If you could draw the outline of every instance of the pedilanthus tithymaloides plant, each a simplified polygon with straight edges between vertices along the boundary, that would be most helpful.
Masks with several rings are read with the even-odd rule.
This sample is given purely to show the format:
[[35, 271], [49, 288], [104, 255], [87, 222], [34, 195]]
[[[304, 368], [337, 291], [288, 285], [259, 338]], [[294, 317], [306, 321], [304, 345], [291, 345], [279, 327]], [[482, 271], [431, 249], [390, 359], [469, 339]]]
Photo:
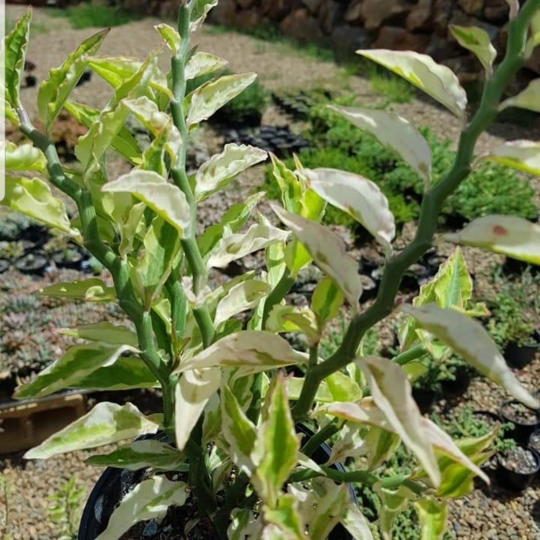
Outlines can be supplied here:
[[[411, 384], [424, 358], [440, 359], [454, 351], [526, 405], [539, 408], [540, 404], [522, 387], [475, 316], [485, 314], [484, 307], [471, 305], [472, 283], [459, 248], [411, 305], [399, 306], [406, 318], [400, 330], [401, 353], [393, 359], [362, 356], [361, 341], [367, 331], [394, 311], [400, 281], [406, 270], [433, 245], [441, 206], [480, 160], [495, 160], [532, 174], [540, 174], [540, 143], [528, 141], [509, 141], [475, 158], [475, 142], [503, 108], [513, 106], [539, 111], [540, 79], [514, 97], [501, 101], [507, 87], [540, 40], [540, 0], [529, 0], [521, 6], [510, 0], [507, 53], [495, 69], [495, 51], [483, 29], [452, 27], [456, 39], [479, 58], [487, 75], [482, 100], [471, 120], [466, 121], [467, 98], [454, 73], [417, 52], [358, 51], [417, 86], [464, 122], [455, 161], [445, 177], [432, 186], [430, 148], [417, 129], [395, 113], [370, 109], [334, 107], [337, 112], [397, 152], [425, 182], [425, 192], [416, 236], [403, 251], [394, 252], [395, 223], [385, 197], [370, 179], [332, 169], [288, 169], [272, 155], [274, 173], [282, 192], [282, 205], [272, 204], [275, 221], [255, 212], [264, 194], [257, 194], [230, 208], [217, 223], [196, 234], [198, 204], [222, 189], [246, 169], [267, 159], [266, 153], [250, 146], [229, 144], [191, 176], [186, 172], [186, 151], [190, 133], [255, 80], [255, 74], [226, 75], [206, 82], [186, 96], [186, 81], [222, 69], [225, 60], [190, 47], [190, 37], [218, 0], [186, 0], [180, 5], [177, 29], [163, 23], [156, 27], [171, 52], [171, 72], [166, 76], [156, 65], [160, 50], [151, 52], [145, 61], [96, 56], [107, 30], [88, 38], [40, 86], [37, 104], [44, 132], [35, 129], [21, 102], [19, 88], [29, 34], [31, 10], [25, 14], [6, 38], [5, 116], [28, 137], [28, 144], [5, 143], [6, 205], [64, 233], [84, 247], [111, 273], [114, 287], [97, 278], [53, 285], [42, 294], [95, 302], [116, 301], [133, 323], [131, 328], [105, 322], [69, 329], [69, 334], [84, 341], [16, 391], [16, 398], [40, 397], [68, 388], [104, 390], [160, 387], [163, 397], [163, 413], [146, 417], [133, 405], [102, 404], [25, 455], [34, 459], [130, 440], [111, 453], [90, 457], [89, 463], [130, 469], [149, 468], [155, 471], [118, 504], [99, 540], [118, 538], [140, 520], [162, 518], [168, 505], [184, 505], [191, 497], [198, 505], [198, 521], [217, 538], [325, 539], [340, 521], [356, 539], [371, 539], [373, 530], [350, 497], [347, 482], [371, 487], [382, 502], [377, 526], [385, 539], [391, 537], [393, 518], [411, 502], [416, 507], [425, 537], [436, 539], [444, 534], [448, 500], [470, 492], [474, 476], [486, 477], [478, 466], [487, 458], [495, 433], [466, 443], [452, 441], [436, 424], [422, 417], [411, 395]], [[491, 215], [475, 220], [463, 230], [436, 239], [479, 247], [536, 264], [540, 263], [540, 227], [516, 216]], [[357, 263], [346, 253], [342, 240], [321, 223], [327, 203], [345, 211], [364, 226], [387, 253], [379, 296], [368, 309], [360, 309], [362, 289]], [[68, 169], [61, 163], [47, 133], [63, 108], [89, 129], [74, 149], [79, 165]], [[86, 68], [91, 68], [112, 87], [111, 99], [101, 111], [70, 100], [70, 94]], [[266, 270], [247, 272], [214, 289], [208, 285], [208, 269], [221, 268], [258, 250], [265, 250]], [[324, 273], [307, 308], [287, 305], [286, 297], [301, 270], [314, 262]], [[353, 316], [337, 351], [322, 359], [318, 347], [325, 329], [346, 304]], [[384, 464], [403, 443], [415, 457], [414, 472], [404, 475], [386, 474]], [[132, 171], [118, 178], [108, 178], [105, 159], [111, 150], [132, 165]], [[151, 145], [143, 151], [124, 124], [134, 116], [151, 134]], [[295, 350], [279, 333], [301, 332], [310, 346], [307, 354]], [[331, 459], [318, 464], [310, 458], [324, 441], [333, 441]], [[62, 198], [51, 191], [50, 184], [77, 204], [78, 215], [70, 221]], [[330, 465], [355, 456], [355, 467], [342, 473]], [[298, 426], [308, 423], [315, 435], [304, 436]], [[136, 440], [160, 431], [167, 439]], [[179, 471], [183, 481], [169, 480], [166, 471]], [[247, 324], [237, 316], [248, 312]]]

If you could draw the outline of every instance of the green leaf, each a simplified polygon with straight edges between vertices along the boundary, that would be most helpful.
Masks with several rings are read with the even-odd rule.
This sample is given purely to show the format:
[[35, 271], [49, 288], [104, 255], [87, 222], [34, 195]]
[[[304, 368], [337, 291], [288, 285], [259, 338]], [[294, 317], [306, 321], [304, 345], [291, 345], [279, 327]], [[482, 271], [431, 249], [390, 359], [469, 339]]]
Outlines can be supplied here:
[[355, 504], [350, 503], [346, 514], [341, 521], [342, 524], [352, 536], [354, 540], [374, 540], [368, 522], [359, 509]]
[[228, 61], [209, 53], [203, 52], [197, 52], [191, 56], [187, 63], [185, 70], [185, 74], [186, 80], [191, 80], [220, 70], [228, 64]]
[[190, 492], [186, 483], [179, 481], [170, 481], [164, 476], [157, 475], [138, 484], [122, 498], [121, 502], [114, 510], [109, 520], [106, 530], [97, 536], [96, 540], [117, 540], [134, 525], [142, 521], [159, 520], [164, 517], [170, 506], [184, 506]]
[[120, 468], [130, 470], [138, 470], [144, 468], [151, 467], [158, 470], [187, 470], [187, 466], [183, 466], [185, 458], [183, 454], [173, 447], [157, 440], [141, 440], [124, 445], [110, 453], [92, 456], [84, 461], [88, 464], [96, 466]]
[[[319, 403], [331, 403], [343, 401], [356, 401], [362, 399], [362, 391], [359, 385], [344, 373], [337, 372], [324, 379], [319, 387], [314, 400]], [[304, 382], [304, 378], [288, 378], [288, 389], [289, 399], [296, 400], [299, 398], [302, 388]]]
[[263, 249], [272, 244], [285, 241], [289, 237], [289, 233], [265, 223], [251, 225], [247, 232], [235, 234], [227, 231], [212, 252], [207, 263], [209, 267], [224, 268], [233, 261], [240, 259], [256, 251]]
[[540, 226], [522, 218], [514, 216], [492, 215], [475, 219], [460, 232], [444, 234], [444, 239], [464, 245], [478, 247], [489, 251], [534, 264], [540, 265]]
[[208, 82], [196, 90], [186, 98], [189, 102], [189, 106], [187, 116], [187, 124], [189, 128], [209, 118], [218, 110], [245, 90], [248, 86], [252, 84], [256, 78], [256, 74], [249, 73], [245, 74], [222, 76], [218, 80]]
[[145, 388], [159, 388], [160, 385], [156, 377], [149, 369], [140, 358], [132, 357], [119, 357], [114, 364], [97, 369], [81, 380], [76, 381], [73, 387], [78, 390], [111, 391], [118, 391]]
[[[483, 158], [488, 160], [497, 162], [509, 167], [537, 176], [540, 176], [540, 143], [526, 140], [518, 140], [504, 143], [491, 151], [488, 155]], [[540, 101], [540, 91], [536, 99]]]
[[395, 489], [388, 489], [383, 487], [379, 484], [375, 484], [374, 490], [381, 500], [379, 512], [379, 527], [384, 540], [392, 540], [392, 531], [395, 519], [402, 512], [408, 508], [409, 501], [416, 497], [407, 487], [402, 485]]
[[184, 373], [176, 386], [175, 397], [175, 430], [177, 449], [183, 450], [206, 405], [213, 394], [219, 389], [221, 380], [221, 373], [219, 369], [213, 368], [203, 369], [191, 370]]
[[300, 446], [296, 434], [287, 396], [284, 375], [277, 375], [268, 394], [266, 415], [265, 419], [258, 429], [257, 438], [250, 458], [255, 465], [252, 479], [255, 489], [267, 508], [272, 509], [278, 508], [283, 486], [297, 462], [297, 456]]
[[6, 36], [4, 41], [5, 47], [5, 98], [10, 107], [16, 110], [20, 107], [20, 85], [23, 72], [30, 31], [30, 24], [32, 16], [32, 9], [30, 8], [25, 13], [16, 23], [12, 31]]
[[190, 31], [192, 32], [197, 31], [204, 22], [210, 10], [214, 8], [218, 4], [218, 0], [193, 0], [191, 8], [191, 16]]
[[278, 333], [301, 332], [306, 335], [309, 345], [312, 346], [320, 342], [321, 337], [315, 314], [308, 308], [303, 308], [276, 304], [273, 308], [269, 315], [266, 325], [266, 329]]
[[293, 171], [289, 170], [284, 163], [277, 158], [274, 154], [270, 154], [273, 168], [273, 175], [281, 191], [281, 197], [284, 208], [288, 211], [294, 213], [300, 213], [300, 202], [302, 195], [302, 186], [299, 179], [296, 176]]
[[325, 169], [321, 168], [312, 170], [304, 169], [301, 174], [305, 176], [311, 189], [329, 203], [347, 213], [366, 228], [383, 247], [386, 253], [390, 254], [392, 250], [391, 243], [396, 233], [395, 220], [389, 209], [389, 202], [378, 186], [373, 182], [361, 176], [336, 169]]
[[339, 310], [343, 304], [344, 300], [344, 296], [342, 292], [332, 279], [328, 277], [324, 277], [317, 285], [313, 293], [311, 304], [311, 308], [317, 318], [319, 330], [322, 332], [327, 323], [333, 319], [339, 314]]
[[161, 36], [167, 45], [175, 56], [179, 48], [181, 42], [181, 38], [177, 30], [169, 25], [164, 23], [162, 23], [154, 27]]
[[[305, 540], [306, 538], [304, 525], [298, 508], [300, 502], [293, 496], [288, 494], [280, 496], [275, 505], [266, 507], [264, 511], [264, 520], [278, 529], [274, 531], [268, 531], [266, 528], [263, 537], [266, 540], [274, 539], [277, 540]], [[314, 538], [311, 534], [309, 538]]]
[[[127, 127], [123, 126], [117, 134], [112, 138], [111, 147], [123, 157], [133, 164], [138, 165], [141, 161], [141, 152], [136, 140]], [[65, 109], [79, 122], [89, 129], [95, 123], [99, 121], [100, 113], [98, 110], [76, 102], [67, 101], [64, 105]]]
[[176, 372], [184, 372], [188, 370], [219, 366], [226, 367], [242, 367], [244, 375], [270, 369], [273, 369], [307, 361], [305, 355], [294, 350], [287, 341], [271, 332], [246, 330], [225, 336], [206, 349], [197, 354], [191, 358], [184, 358]]
[[402, 308], [404, 312], [414, 317], [422, 328], [428, 331], [449, 346], [480, 372], [501, 386], [517, 399], [532, 408], [540, 408], [540, 402], [531, 396], [527, 390], [522, 386], [507, 365], [492, 339], [480, 323], [452, 309], [441, 309], [435, 303], [420, 307], [416, 307], [404, 305]]
[[360, 129], [374, 136], [383, 145], [398, 153], [405, 162], [419, 174], [427, 188], [431, 184], [432, 152], [426, 140], [420, 132], [405, 119], [394, 113], [376, 109], [330, 106], [329, 108], [342, 116]]
[[221, 392], [222, 428], [222, 435], [229, 446], [231, 458], [240, 471], [248, 474], [252, 471], [254, 466], [250, 457], [257, 439], [257, 431], [254, 424], [248, 419], [233, 393], [227, 385], [223, 385]]
[[103, 344], [90, 344], [92, 345], [75, 346], [71, 348], [58, 360], [52, 363], [29, 382], [18, 387], [14, 395], [15, 399], [21, 399], [46, 396], [55, 392], [72, 386], [99, 368], [113, 364], [123, 353], [135, 350], [130, 346], [110, 346]]
[[28, 178], [24, 177], [16, 178], [6, 174], [5, 195], [2, 204], [7, 206], [13, 210], [22, 213], [51, 227], [74, 236], [80, 236], [71, 226], [63, 200], [54, 197], [48, 185], [43, 181], [38, 178]]
[[108, 302], [116, 300], [115, 288], [109, 287], [99, 278], [91, 278], [82, 281], [64, 282], [60, 282], [44, 288], [40, 290], [40, 294], [44, 296], [51, 296], [59, 298], [64, 298], [76, 300], [82, 300], [98, 302]]
[[72, 328], [59, 329], [59, 333], [76, 338], [104, 343], [111, 345], [129, 345], [133, 347], [138, 347], [138, 342], [137, 335], [125, 326], [118, 326], [108, 322], [102, 322], [79, 326]]
[[214, 322], [216, 327], [238, 314], [253, 308], [265, 297], [270, 293], [270, 286], [265, 282], [257, 280], [248, 280], [238, 284], [230, 289], [226, 295], [221, 299], [217, 307]]
[[540, 112], [540, 79], [535, 79], [529, 83], [527, 87], [515, 96], [507, 99], [500, 104], [499, 110], [503, 110], [509, 107], [516, 107], [529, 110], [536, 112]]
[[142, 256], [132, 263], [135, 286], [139, 293], [145, 307], [149, 309], [160, 295], [163, 287], [169, 276], [180, 249], [180, 241], [177, 229], [159, 217], [155, 217], [144, 238], [142, 246]]
[[159, 425], [145, 416], [133, 405], [129, 403], [123, 406], [112, 403], [103, 402], [97, 404], [91, 411], [65, 428], [50, 437], [38, 446], [26, 452], [24, 458], [29, 459], [46, 459], [55, 455], [112, 444], [127, 439], [132, 439], [145, 434], [154, 433], [158, 430]]
[[254, 147], [245, 145], [226, 144], [222, 153], [215, 155], [208, 161], [201, 166], [196, 175], [195, 180], [195, 196], [199, 202], [204, 200], [212, 194], [226, 186], [241, 173], [251, 167], [267, 159], [267, 152]]
[[379, 64], [400, 76], [430, 96], [444, 106], [459, 118], [464, 118], [467, 102], [466, 92], [461, 86], [457, 77], [448, 67], [438, 64], [429, 56], [410, 51], [396, 51], [380, 49], [376, 50], [362, 50], [357, 53]]
[[357, 269], [357, 262], [347, 254], [343, 241], [336, 233], [318, 223], [288, 212], [274, 204], [270, 204], [273, 210], [280, 219], [294, 234], [306, 248], [313, 259], [323, 272], [335, 281], [346, 297], [353, 311], [357, 312], [359, 308], [359, 300], [362, 293], [362, 286]]
[[468, 27], [464, 27], [455, 25], [450, 25], [450, 30], [460, 45], [475, 54], [483, 66], [489, 76], [491, 76], [493, 69], [493, 64], [497, 56], [497, 52], [491, 42], [489, 34], [482, 28], [472, 26]]
[[[4, 166], [6, 171], [37, 171], [43, 173], [47, 170], [47, 164], [45, 156], [39, 149], [34, 147], [31, 143], [18, 146], [12, 142], [6, 141], [5, 146], [5, 153], [0, 154], [0, 164], [5, 158]], [[4, 144], [0, 143], [2, 147]]]
[[105, 29], [87, 39], [71, 54], [67, 58], [60, 67], [50, 70], [48, 79], [43, 82], [40, 86], [38, 94], [38, 108], [41, 119], [45, 125], [47, 132], [62, 109], [70, 94], [77, 84], [84, 72], [87, 66], [87, 56], [95, 54], [100, 47], [110, 29]]
[[412, 390], [409, 382], [404, 372], [400, 366], [387, 359], [370, 357], [357, 360], [368, 382], [375, 404], [383, 412], [392, 428], [415, 455], [428, 474], [432, 482], [435, 486], [439, 485], [441, 478], [434, 452], [430, 442], [425, 438], [421, 414], [412, 396]]
[[143, 202], [165, 221], [175, 227], [181, 237], [185, 237], [190, 226], [191, 218], [191, 210], [184, 194], [177, 186], [167, 183], [165, 179], [152, 171], [134, 170], [103, 186], [102, 191], [108, 193], [130, 193], [135, 197]]

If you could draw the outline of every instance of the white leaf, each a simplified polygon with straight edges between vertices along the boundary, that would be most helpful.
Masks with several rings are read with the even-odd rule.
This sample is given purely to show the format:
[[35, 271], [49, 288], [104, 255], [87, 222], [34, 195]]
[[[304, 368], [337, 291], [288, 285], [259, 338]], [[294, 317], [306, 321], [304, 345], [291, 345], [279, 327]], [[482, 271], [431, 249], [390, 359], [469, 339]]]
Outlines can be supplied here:
[[213, 193], [224, 187], [237, 176], [242, 172], [256, 164], [266, 160], [268, 155], [267, 152], [251, 146], [231, 144], [226, 144], [222, 153], [215, 155], [208, 161], [201, 166], [196, 175], [195, 184], [195, 195], [198, 201], [202, 201], [208, 197]]
[[395, 113], [374, 109], [333, 106], [328, 107], [338, 113], [362, 130], [367, 132], [376, 137], [379, 142], [397, 152], [407, 164], [411, 166], [424, 181], [425, 185], [429, 186], [431, 179], [432, 156], [430, 147], [420, 132], [405, 119]]
[[[536, 176], [540, 176], [540, 142], [536, 142], [525, 140], [518, 140], [507, 142], [493, 149], [490, 154], [480, 159], [486, 159], [497, 162], [515, 169], [523, 171]], [[540, 92], [536, 100], [540, 102]]]
[[540, 112], [540, 78], [532, 80], [525, 89], [515, 96], [508, 99], [502, 102], [499, 107], [499, 110], [503, 110], [509, 107], [517, 107], [530, 110], [536, 112]]
[[263, 224], [255, 224], [250, 227], [246, 233], [230, 234], [223, 237], [213, 251], [208, 261], [208, 267], [224, 268], [231, 262], [242, 258], [249, 254], [267, 247], [275, 243], [286, 241], [289, 236], [289, 233], [278, 228]]
[[346, 514], [342, 519], [341, 522], [347, 530], [354, 540], [373, 540], [373, 536], [367, 520], [362, 513], [356, 504], [351, 503], [348, 507]]
[[193, 429], [197, 423], [204, 409], [210, 398], [219, 388], [221, 380], [221, 373], [219, 369], [213, 368], [207, 369], [198, 369], [185, 372], [181, 377], [176, 387], [175, 394], [175, 431], [177, 447], [181, 451], [184, 449]]
[[540, 266], [540, 226], [525, 219], [516, 216], [496, 215], [490, 215], [475, 219], [461, 231], [456, 233], [449, 233], [442, 235], [445, 240], [464, 245], [478, 247], [493, 252], [502, 254], [512, 258], [535, 264]]
[[235, 315], [244, 311], [254, 308], [259, 302], [263, 298], [269, 294], [270, 290], [270, 286], [265, 282], [256, 280], [250, 280], [234, 286], [218, 304], [214, 321], [215, 327], [228, 320]]
[[143, 434], [154, 433], [158, 430], [159, 425], [145, 416], [133, 405], [129, 403], [123, 406], [113, 403], [103, 402], [98, 404], [88, 413], [65, 428], [51, 436], [37, 447], [30, 450], [24, 455], [25, 459], [46, 459], [55, 455], [107, 445], [127, 439], [133, 439]]
[[158, 520], [164, 516], [170, 506], [180, 506], [184, 505], [189, 494], [188, 486], [183, 482], [169, 480], [164, 476], [157, 475], [138, 484], [124, 496], [120, 503], [114, 510], [109, 520], [106, 530], [98, 536], [95, 540], [117, 540], [134, 525], [142, 521], [153, 520]]
[[300, 173], [307, 178], [309, 185], [317, 194], [328, 202], [349, 214], [366, 228], [384, 248], [387, 254], [391, 253], [391, 243], [395, 236], [396, 230], [394, 217], [390, 211], [388, 200], [375, 183], [359, 175], [335, 169], [320, 168], [312, 170], [305, 169]]
[[362, 293], [362, 284], [357, 270], [358, 265], [354, 259], [347, 254], [343, 240], [334, 232], [320, 224], [288, 212], [275, 204], [271, 203], [272, 209], [280, 219], [295, 235], [306, 248], [315, 262], [325, 274], [332, 278], [344, 294], [354, 311], [359, 311], [359, 299]]
[[485, 69], [487, 74], [491, 75], [493, 70], [492, 67], [498, 53], [491, 42], [490, 37], [486, 30], [475, 26], [466, 27], [451, 25], [450, 30], [460, 45], [474, 53], [482, 64]]
[[246, 89], [256, 78], [256, 74], [249, 73], [249, 74], [230, 75], [221, 77], [216, 81], [212, 81], [195, 90], [188, 98], [191, 98], [188, 111], [187, 120], [188, 128], [209, 118], [219, 109]]
[[365, 375], [371, 390], [374, 402], [385, 415], [392, 428], [415, 455], [435, 486], [440, 485], [441, 477], [434, 451], [425, 436], [422, 421], [422, 416], [415, 401], [412, 396], [412, 390], [406, 374], [401, 367], [388, 359], [370, 357], [358, 359], [357, 361]]
[[182, 372], [192, 369], [199, 369], [218, 366], [227, 367], [244, 367], [245, 374], [282, 367], [293, 364], [304, 363], [306, 359], [305, 355], [294, 350], [286, 340], [270, 332], [246, 330], [226, 336], [193, 357], [184, 359], [177, 371]]
[[103, 186], [102, 192], [121, 192], [130, 193], [135, 197], [142, 201], [161, 217], [177, 229], [181, 237], [185, 237], [190, 225], [191, 210], [184, 194], [177, 186], [167, 183], [163, 177], [156, 173], [151, 171], [134, 170]]
[[357, 53], [378, 63], [402, 77], [420, 89], [447, 108], [459, 118], [463, 118], [467, 104], [466, 92], [461, 86], [457, 77], [448, 67], [438, 64], [429, 56], [410, 51], [396, 51], [380, 49], [356, 51]]
[[532, 408], [540, 408], [540, 402], [531, 396], [519, 382], [507, 365], [492, 339], [480, 323], [452, 309], [441, 309], [435, 304], [430, 304], [420, 307], [403, 305], [402, 310], [416, 319], [420, 326], [448, 345], [480, 372], [504, 388], [517, 399]]

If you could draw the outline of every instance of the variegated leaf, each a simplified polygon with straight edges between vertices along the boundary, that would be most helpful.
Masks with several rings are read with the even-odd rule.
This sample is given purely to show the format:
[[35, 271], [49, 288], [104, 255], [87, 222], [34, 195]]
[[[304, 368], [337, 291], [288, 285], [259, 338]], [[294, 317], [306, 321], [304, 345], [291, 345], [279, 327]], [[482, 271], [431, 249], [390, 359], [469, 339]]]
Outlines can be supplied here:
[[240, 283], [230, 289], [226, 295], [221, 299], [217, 307], [214, 322], [215, 327], [228, 320], [232, 317], [240, 313], [253, 308], [266, 296], [270, 293], [270, 287], [266, 282], [255, 280], [249, 280]]
[[380, 143], [397, 152], [407, 164], [413, 168], [424, 181], [425, 185], [429, 186], [431, 182], [431, 173], [432, 157], [431, 150], [426, 140], [418, 130], [405, 119], [394, 113], [382, 110], [336, 106], [328, 107], [338, 113], [359, 128], [369, 133], [378, 139]]
[[443, 501], [439, 501], [430, 497], [413, 502], [419, 518], [421, 533], [421, 540], [442, 540], [446, 531], [446, 522], [448, 515], [448, 510], [447, 503]]
[[454, 25], [450, 25], [450, 29], [453, 35], [461, 46], [475, 54], [483, 66], [489, 76], [491, 76], [493, 69], [493, 64], [497, 56], [497, 52], [491, 41], [489, 34], [483, 28], [471, 26], [466, 27]]
[[44, 288], [39, 291], [40, 295], [77, 300], [82, 300], [98, 302], [108, 302], [116, 300], [116, 293], [114, 287], [108, 287], [100, 278], [90, 278], [85, 280], [69, 282], [60, 282]]
[[45, 156], [38, 148], [34, 147], [31, 143], [18, 146], [12, 142], [6, 141], [0, 141], [0, 168], [2, 164], [6, 171], [32, 171], [45, 172], [47, 168], [47, 164]]
[[381, 65], [402, 77], [443, 105], [458, 117], [463, 119], [467, 103], [467, 96], [465, 91], [461, 86], [457, 77], [448, 67], [438, 64], [429, 56], [410, 51], [398, 51], [378, 49], [379, 50], [361, 50], [357, 53]]
[[128, 403], [123, 406], [113, 403], [103, 402], [97, 404], [91, 411], [65, 428], [50, 437], [37, 447], [30, 450], [24, 455], [25, 459], [46, 459], [55, 455], [86, 449], [94, 448], [128, 439], [132, 439], [150, 433], [154, 433], [159, 429], [159, 425], [145, 416], [133, 405]]
[[536, 112], [540, 112], [540, 79], [535, 79], [529, 83], [527, 87], [515, 96], [507, 99], [500, 104], [499, 110], [503, 110], [509, 107], [516, 107], [529, 110]]
[[204, 75], [215, 72], [225, 67], [228, 63], [228, 61], [209, 53], [203, 52], [196, 52], [188, 61], [185, 70], [185, 74], [186, 80], [191, 80]]
[[540, 226], [525, 219], [515, 216], [491, 215], [475, 219], [461, 231], [457, 233], [447, 233], [442, 237], [446, 240], [464, 245], [478, 247], [493, 252], [502, 254], [512, 258], [528, 262], [533, 264], [540, 265]]
[[[536, 142], [525, 140], [518, 140], [505, 143], [493, 149], [488, 155], [483, 158], [500, 163], [518, 170], [526, 172], [535, 176], [540, 176], [540, 142]], [[540, 92], [537, 98], [540, 102]]]
[[104, 343], [111, 345], [128, 345], [134, 347], [138, 347], [138, 341], [136, 333], [124, 326], [119, 325], [115, 325], [109, 322], [94, 323], [70, 328], [59, 329], [59, 333], [64, 335], [80, 339]]

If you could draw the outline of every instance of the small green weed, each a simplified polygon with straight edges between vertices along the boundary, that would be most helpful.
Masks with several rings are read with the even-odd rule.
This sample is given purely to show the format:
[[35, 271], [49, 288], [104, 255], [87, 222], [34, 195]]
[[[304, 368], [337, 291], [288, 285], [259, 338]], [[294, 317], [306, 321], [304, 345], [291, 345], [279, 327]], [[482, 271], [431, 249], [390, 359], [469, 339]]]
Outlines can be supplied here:
[[398, 103], [406, 103], [412, 101], [415, 96], [415, 90], [409, 83], [402, 78], [387, 71], [384, 72], [375, 66], [368, 70], [368, 79], [374, 92], [386, 98], [391, 102]]
[[58, 540], [76, 540], [77, 536], [78, 526], [82, 511], [82, 498], [84, 494], [84, 488], [77, 487], [76, 482], [76, 477], [72, 476], [70, 480], [60, 488], [59, 492], [54, 494], [49, 497], [50, 505], [48, 509], [50, 519], [57, 526]]
[[50, 10], [50, 14], [57, 17], [67, 17], [74, 29], [99, 28], [120, 26], [141, 18], [140, 16], [109, 6], [97, 6], [85, 3], [69, 7], [65, 9]]

